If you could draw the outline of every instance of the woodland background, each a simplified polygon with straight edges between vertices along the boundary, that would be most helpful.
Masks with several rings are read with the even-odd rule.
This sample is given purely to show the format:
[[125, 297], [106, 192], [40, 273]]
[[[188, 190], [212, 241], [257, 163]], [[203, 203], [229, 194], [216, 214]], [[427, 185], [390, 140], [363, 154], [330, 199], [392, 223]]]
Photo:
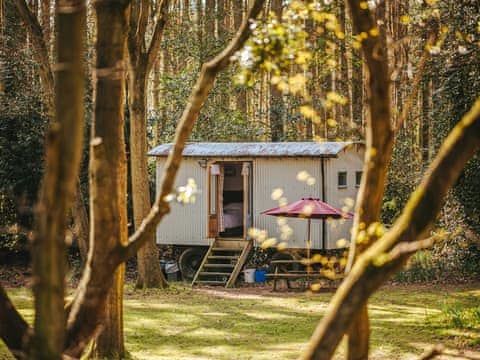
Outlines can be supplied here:
[[[385, 7], [387, 36], [395, 57], [392, 92], [393, 116], [400, 117], [404, 102], [414, 85], [414, 75], [421, 73], [418, 91], [408, 118], [399, 131], [389, 175], [382, 213], [383, 223], [392, 224], [449, 131], [467, 110], [480, 90], [480, 53], [472, 34], [477, 33], [479, 6], [475, 1], [443, 2], [438, 3], [439, 23], [448, 24], [449, 30], [439, 53], [429, 57], [421, 69], [422, 47], [430, 31], [427, 25], [418, 27], [425, 15], [425, 6], [418, 2], [389, 1]], [[238, 66], [233, 66], [219, 76], [193, 130], [191, 141], [271, 141], [364, 140], [366, 107], [365, 74], [358, 49], [354, 45], [351, 25], [342, 1], [327, 1], [328, 5], [341, 22], [347, 40], [330, 40], [312, 31], [309, 40], [314, 61], [309, 65], [307, 86], [312, 96], [312, 107], [321, 114], [321, 121], [314, 123], [300, 112], [301, 96], [283, 91], [271, 84], [271, 73], [266, 72], [244, 85], [237, 84]], [[44, 141], [48, 120], [45, 93], [42, 87], [32, 42], [12, 1], [1, 1], [0, 103], [0, 255], [5, 262], [14, 253], [25, 255], [28, 235], [32, 227], [32, 205], [35, 201], [43, 171]], [[169, 18], [158, 55], [148, 80], [147, 100], [148, 142], [145, 150], [161, 143], [172, 141], [177, 123], [202, 64], [220, 51], [232, 37], [245, 15], [247, 1], [219, 0], [173, 1], [169, 7]], [[480, 270], [479, 239], [480, 225], [480, 161], [477, 155], [468, 165], [448, 199], [437, 224], [453, 235], [432, 250], [416, 254], [409, 269], [396, 277], [400, 280], [430, 280], [471, 278], [477, 276]], [[88, 205], [88, 146], [85, 145], [80, 180], [81, 195], [77, 199], [71, 229], [76, 245], [86, 236]], [[51, 59], [54, 51], [54, 1], [29, 0], [29, 5], [39, 18]], [[89, 5], [87, 17], [86, 63], [93, 61], [95, 32], [92, 9]], [[348, 99], [347, 103], [325, 111], [320, 100], [330, 91], [336, 91]], [[91, 67], [86, 67], [87, 90], [86, 98], [87, 138], [92, 114], [92, 100]], [[264, 18], [269, 10], [278, 15], [284, 10], [281, 0], [267, 1]], [[130, 146], [129, 109], [126, 104], [126, 143]], [[129, 222], [133, 223], [132, 196], [129, 196]], [[153, 164], [149, 165], [151, 192], [153, 198]], [[153, 27], [149, 22], [145, 37], [152, 37]], [[155, 13], [156, 1], [150, 1], [151, 14]]]
[[[32, 328], [13, 305], [4, 287], [0, 286], [0, 335], [15, 357], [59, 359], [66, 355], [79, 358], [92, 338], [96, 357], [124, 357], [123, 308], [124, 262], [136, 254], [138, 267], [137, 287], [166, 287], [158, 262], [159, 252], [152, 238], [157, 224], [169, 211], [169, 201], [185, 141], [207, 141], [366, 140], [365, 166], [357, 200], [346, 275], [311, 339], [303, 358], [329, 359], [345, 334], [348, 338], [348, 359], [368, 358], [369, 345], [368, 298], [415, 253], [411, 267], [399, 277], [408, 280], [464, 280], [478, 276], [479, 172], [480, 122], [478, 34], [480, 30], [479, 7], [476, 1], [448, 2], [435, 1], [389, 2], [348, 0], [351, 25], [342, 2], [289, 2], [254, 0], [247, 16], [244, 2], [220, 0], [176, 1], [36, 1], [1, 1], [2, 57], [1, 92], [1, 194], [3, 259], [31, 246], [35, 320]], [[152, 208], [146, 151], [151, 146], [174, 139], [175, 145], [167, 161], [159, 193]], [[65, 251], [72, 242], [78, 245], [83, 262], [89, 249], [82, 276], [71, 301], [65, 302]], [[432, 251], [417, 252], [437, 243]], [[127, 216], [126, 193], [131, 201]], [[223, 73], [233, 59], [234, 67]], [[67, 219], [72, 228], [65, 231]]]

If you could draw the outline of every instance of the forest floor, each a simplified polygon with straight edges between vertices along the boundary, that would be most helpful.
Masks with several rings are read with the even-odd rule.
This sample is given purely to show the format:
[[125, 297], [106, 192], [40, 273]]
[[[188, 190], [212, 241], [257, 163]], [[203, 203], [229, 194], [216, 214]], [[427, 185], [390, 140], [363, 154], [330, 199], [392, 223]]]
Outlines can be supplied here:
[[[333, 292], [329, 291], [312, 294], [303, 292], [284, 292], [272, 293], [269, 286], [229, 289], [206, 287], [193, 289], [181, 283], [175, 283], [166, 291], [155, 290], [139, 291], [129, 284], [125, 288], [125, 331], [126, 345], [133, 359], [296, 359], [305, 347], [318, 321], [324, 314]], [[444, 344], [447, 354], [438, 359], [480, 359], [480, 284], [458, 285], [389, 285], [377, 292], [370, 302], [372, 359], [415, 359], [433, 344]], [[13, 301], [28, 321], [32, 321], [33, 315], [31, 293], [26, 287], [10, 287], [8, 291]], [[0, 359], [10, 359], [4, 346], [0, 341]], [[345, 348], [342, 342], [335, 358], [341, 358]]]

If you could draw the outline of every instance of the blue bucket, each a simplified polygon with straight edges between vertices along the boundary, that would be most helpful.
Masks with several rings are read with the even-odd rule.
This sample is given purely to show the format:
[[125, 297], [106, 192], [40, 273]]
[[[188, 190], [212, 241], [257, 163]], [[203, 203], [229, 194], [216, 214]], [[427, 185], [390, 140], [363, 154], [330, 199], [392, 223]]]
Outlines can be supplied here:
[[265, 282], [266, 276], [266, 270], [256, 270], [255, 273], [255, 282], [260, 283]]

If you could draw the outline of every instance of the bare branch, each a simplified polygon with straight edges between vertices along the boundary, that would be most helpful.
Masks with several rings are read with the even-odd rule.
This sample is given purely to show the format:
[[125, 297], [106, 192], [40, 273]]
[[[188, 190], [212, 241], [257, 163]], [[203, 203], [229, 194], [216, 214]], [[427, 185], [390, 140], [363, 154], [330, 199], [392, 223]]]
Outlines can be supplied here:
[[172, 191], [185, 144], [189, 137], [194, 124], [218, 74], [226, 68], [235, 52], [241, 48], [250, 35], [251, 31], [249, 24], [250, 19], [255, 19], [263, 7], [264, 0], [255, 0], [248, 14], [237, 33], [228, 46], [218, 55], [213, 59], [202, 66], [201, 73], [190, 96], [188, 104], [183, 113], [179, 123], [174, 141], [175, 144], [167, 160], [164, 173], [161, 184], [161, 189], [149, 214], [142, 223], [135, 233], [130, 237], [128, 246], [119, 248], [118, 254], [118, 262], [123, 261], [130, 257], [134, 256], [143, 244], [147, 241], [149, 237], [153, 236], [157, 225], [170, 210], [170, 205], [166, 198]]
[[155, 62], [157, 58], [161, 42], [163, 37], [163, 33], [168, 19], [168, 12], [169, 0], [162, 0], [159, 6], [158, 14], [154, 31], [147, 53], [147, 57], [146, 64], [147, 69], [146, 74], [149, 74], [151, 69]]

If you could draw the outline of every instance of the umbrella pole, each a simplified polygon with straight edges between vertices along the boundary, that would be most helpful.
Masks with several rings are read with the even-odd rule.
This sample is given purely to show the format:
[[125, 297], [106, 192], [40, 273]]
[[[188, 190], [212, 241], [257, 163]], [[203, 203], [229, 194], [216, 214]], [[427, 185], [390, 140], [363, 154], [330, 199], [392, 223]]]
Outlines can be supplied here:
[[311, 256], [310, 251], [311, 253], [311, 220], [312, 219], [308, 218], [307, 238], [307, 283], [310, 288], [310, 279], [311, 265], [310, 261]]

